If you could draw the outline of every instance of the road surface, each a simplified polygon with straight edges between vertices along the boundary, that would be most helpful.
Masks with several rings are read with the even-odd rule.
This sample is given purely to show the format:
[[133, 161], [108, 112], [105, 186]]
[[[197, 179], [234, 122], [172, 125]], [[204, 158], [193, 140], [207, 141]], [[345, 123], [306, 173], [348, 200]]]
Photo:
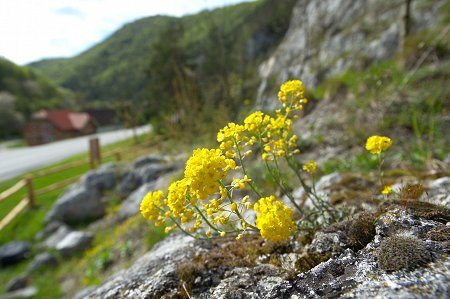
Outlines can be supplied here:
[[[105, 145], [129, 138], [133, 136], [131, 129], [123, 129], [116, 131], [101, 133], [85, 136], [75, 138], [32, 147], [12, 149], [2, 149], [0, 152], [0, 182], [25, 173], [32, 170], [55, 163], [76, 154], [88, 151], [89, 138], [98, 137], [101, 145]], [[137, 127], [137, 134], [140, 135], [150, 131], [150, 126]]]

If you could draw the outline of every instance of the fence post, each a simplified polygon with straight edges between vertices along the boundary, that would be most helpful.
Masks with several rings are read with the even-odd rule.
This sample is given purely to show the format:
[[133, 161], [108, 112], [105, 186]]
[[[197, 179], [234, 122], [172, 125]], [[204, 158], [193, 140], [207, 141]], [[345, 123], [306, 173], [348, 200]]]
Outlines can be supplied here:
[[91, 169], [93, 169], [96, 167], [97, 163], [100, 164], [101, 162], [100, 143], [98, 138], [91, 138], [89, 141], [90, 162], [90, 164]]
[[28, 196], [28, 202], [30, 207], [34, 207], [35, 206], [34, 195], [33, 185], [32, 176], [28, 176], [26, 177], [25, 178], [26, 184]]

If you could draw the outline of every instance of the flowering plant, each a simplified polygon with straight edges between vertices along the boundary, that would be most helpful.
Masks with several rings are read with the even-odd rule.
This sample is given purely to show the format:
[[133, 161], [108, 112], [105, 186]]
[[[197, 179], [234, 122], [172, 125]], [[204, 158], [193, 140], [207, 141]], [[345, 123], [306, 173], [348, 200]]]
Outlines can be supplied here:
[[[304, 95], [305, 91], [301, 80], [292, 80], [283, 84], [277, 94], [282, 107], [275, 111], [273, 115], [257, 111], [247, 116], [242, 124], [230, 123], [218, 132], [217, 137], [220, 147], [213, 149], [196, 149], [186, 163], [183, 179], [173, 182], [169, 187], [166, 199], [161, 191], [151, 192], [144, 197], [140, 208], [143, 216], [159, 225], [166, 224], [166, 233], [178, 228], [187, 234], [197, 238], [203, 235], [207, 237], [235, 234], [239, 240], [244, 233], [255, 231], [260, 233], [263, 238], [275, 241], [285, 240], [305, 224], [314, 225], [319, 215], [326, 222], [335, 221], [338, 213], [333, 207], [316, 193], [314, 185], [314, 173], [318, 170], [314, 160], [304, 164], [298, 161], [299, 149], [297, 145], [298, 138], [292, 131], [293, 119], [297, 118], [304, 105], [308, 102]], [[290, 203], [291, 208], [273, 194], [264, 194], [249, 174], [246, 166], [248, 157], [259, 153], [268, 174], [276, 184], [278, 188]], [[290, 168], [312, 202], [312, 208], [306, 208], [294, 199], [290, 188], [280, 174], [281, 162]], [[256, 219], [251, 221], [248, 211], [253, 211]], [[235, 191], [245, 191], [248, 195], [236, 195], [243, 193]], [[200, 230], [204, 226], [208, 227], [206, 231]], [[307, 181], [312, 181], [312, 185], [308, 185]]]

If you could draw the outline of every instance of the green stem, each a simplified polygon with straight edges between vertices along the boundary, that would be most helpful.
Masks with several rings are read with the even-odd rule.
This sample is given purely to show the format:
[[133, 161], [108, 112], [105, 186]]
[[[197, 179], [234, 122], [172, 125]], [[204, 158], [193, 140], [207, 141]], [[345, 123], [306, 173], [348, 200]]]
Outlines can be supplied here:
[[[248, 174], [245, 166], [243, 160], [243, 158], [239, 149], [239, 146], [236, 139], [233, 136], [233, 141], [235, 145], [238, 156], [239, 162], [242, 168], [244, 175], [248, 177]], [[253, 182], [252, 181], [247, 183], [257, 196], [261, 198], [262, 196], [260, 192], [257, 189]]]
[[[253, 229], [254, 229], [258, 230], [259, 229], [255, 226], [247, 222], [239, 211], [237, 208], [236, 211], [230, 211], [238, 216], [238, 218], [245, 222], [247, 226]], [[229, 199], [230, 203], [231, 204], [235, 203], [232, 198], [232, 196], [228, 189], [225, 186], [222, 181], [219, 180], [219, 184], [227, 191], [227, 198]]]

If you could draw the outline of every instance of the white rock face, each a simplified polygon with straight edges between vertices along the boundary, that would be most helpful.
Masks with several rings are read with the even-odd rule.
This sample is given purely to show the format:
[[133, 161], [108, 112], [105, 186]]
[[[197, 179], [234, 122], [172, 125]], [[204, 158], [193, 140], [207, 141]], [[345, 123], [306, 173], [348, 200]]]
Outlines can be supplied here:
[[[258, 93], [258, 103], [264, 109], [272, 109], [276, 103], [274, 96], [280, 85], [288, 79], [301, 79], [306, 87], [314, 87], [328, 77], [342, 72], [352, 67], [357, 67], [392, 57], [397, 53], [399, 42], [399, 29], [401, 0], [386, 1], [368, 0], [359, 1], [347, 0], [299, 0], [294, 9], [289, 29], [283, 41], [271, 57], [261, 64], [259, 70], [261, 81]], [[412, 1], [412, 9], [413, 31], [434, 26], [439, 21], [438, 14], [440, 9], [447, 1], [441, 0], [432, 1], [422, 0]]]

